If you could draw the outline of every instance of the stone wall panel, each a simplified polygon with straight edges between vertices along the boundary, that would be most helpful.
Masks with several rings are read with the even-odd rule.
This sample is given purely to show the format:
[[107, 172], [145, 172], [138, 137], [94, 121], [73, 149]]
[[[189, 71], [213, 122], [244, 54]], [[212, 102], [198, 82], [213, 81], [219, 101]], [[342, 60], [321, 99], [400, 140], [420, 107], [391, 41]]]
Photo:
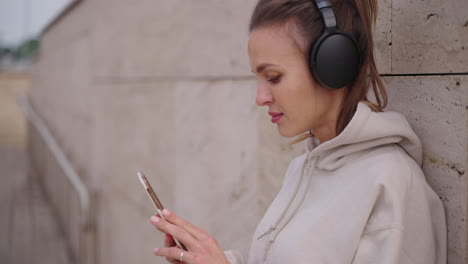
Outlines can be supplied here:
[[467, 227], [466, 223], [468, 215], [467, 184], [468, 150], [468, 76], [448, 76], [446, 77], [389, 77], [385, 79], [389, 96], [389, 110], [395, 110], [404, 114], [422, 141], [424, 154], [423, 170], [429, 183], [439, 196], [444, 204], [447, 219], [448, 233], [449, 263], [460, 264], [465, 263], [467, 255], [466, 249], [467, 241]]
[[468, 1], [464, 0], [454, 0], [444, 1], [430, 0], [426, 1], [422, 0], [415, 1], [397, 0], [392, 0], [392, 73], [435, 73], [468, 72], [468, 18], [465, 11], [468, 10]]

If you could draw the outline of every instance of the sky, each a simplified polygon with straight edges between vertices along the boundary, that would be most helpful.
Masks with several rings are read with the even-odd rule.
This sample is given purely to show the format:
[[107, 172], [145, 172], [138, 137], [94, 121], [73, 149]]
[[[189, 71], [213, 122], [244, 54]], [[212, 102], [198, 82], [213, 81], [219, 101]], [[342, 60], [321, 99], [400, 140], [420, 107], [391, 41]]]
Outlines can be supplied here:
[[0, 0], [0, 44], [3, 45], [14, 46], [29, 38], [37, 35], [73, 0]]

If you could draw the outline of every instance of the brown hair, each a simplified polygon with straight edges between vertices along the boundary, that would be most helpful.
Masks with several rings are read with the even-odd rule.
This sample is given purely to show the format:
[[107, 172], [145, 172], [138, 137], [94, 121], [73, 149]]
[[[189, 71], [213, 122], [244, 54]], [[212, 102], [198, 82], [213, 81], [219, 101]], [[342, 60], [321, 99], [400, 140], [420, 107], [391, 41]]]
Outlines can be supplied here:
[[[345, 88], [344, 98], [336, 126], [336, 135], [340, 134], [351, 120], [360, 101], [365, 103], [374, 111], [382, 113], [388, 102], [386, 91], [382, 80], [377, 71], [375, 61], [372, 29], [377, 17], [377, 0], [331, 0], [336, 18], [338, 27], [355, 39], [360, 50], [362, 58], [361, 68], [356, 78], [350, 86]], [[285, 29], [301, 49], [305, 56], [308, 56], [311, 43], [319, 37], [324, 28], [324, 24], [320, 13], [315, 6], [314, 0], [259, 0], [251, 17], [249, 28], [249, 32], [261, 27], [280, 26]], [[367, 97], [368, 92], [372, 87], [376, 103], [369, 101]], [[309, 132], [290, 143], [294, 144], [312, 136]]]

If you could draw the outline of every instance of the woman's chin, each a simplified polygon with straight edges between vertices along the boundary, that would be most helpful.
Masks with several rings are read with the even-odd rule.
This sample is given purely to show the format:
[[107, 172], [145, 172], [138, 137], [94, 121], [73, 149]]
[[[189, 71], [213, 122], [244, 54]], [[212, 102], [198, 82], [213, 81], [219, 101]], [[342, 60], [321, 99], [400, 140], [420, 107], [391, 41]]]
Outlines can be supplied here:
[[304, 134], [309, 132], [309, 130], [304, 131], [300, 130], [301, 131], [295, 130], [293, 130], [289, 129], [289, 130], [284, 127], [278, 126], [278, 131], [281, 136], [285, 138], [293, 138]]
[[281, 136], [287, 138], [291, 138], [299, 135], [302, 133], [293, 132], [295, 131], [290, 131], [286, 129], [279, 127], [278, 126], [278, 131]]

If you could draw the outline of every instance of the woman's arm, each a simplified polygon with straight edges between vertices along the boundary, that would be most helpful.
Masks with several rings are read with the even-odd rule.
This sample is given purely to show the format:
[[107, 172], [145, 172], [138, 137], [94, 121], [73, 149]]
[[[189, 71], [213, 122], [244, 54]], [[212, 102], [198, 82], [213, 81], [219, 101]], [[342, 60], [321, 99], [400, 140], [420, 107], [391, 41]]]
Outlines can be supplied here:
[[[385, 264], [416, 264], [407, 255], [402, 244], [403, 233], [402, 228], [390, 226], [388, 227], [383, 227], [379, 229], [368, 231], [363, 234], [360, 240], [359, 245], [353, 260], [352, 264], [372, 264], [376, 263]], [[434, 262], [427, 262], [427, 264], [434, 264]]]
[[[423, 173], [415, 163], [409, 163], [411, 170], [395, 173], [381, 180], [381, 188], [369, 220], [359, 240], [353, 261], [354, 264], [380, 263], [385, 264], [404, 264], [409, 263], [446, 264], [446, 225], [443, 205], [439, 198], [427, 183]], [[402, 175], [410, 175], [403, 178]]]

